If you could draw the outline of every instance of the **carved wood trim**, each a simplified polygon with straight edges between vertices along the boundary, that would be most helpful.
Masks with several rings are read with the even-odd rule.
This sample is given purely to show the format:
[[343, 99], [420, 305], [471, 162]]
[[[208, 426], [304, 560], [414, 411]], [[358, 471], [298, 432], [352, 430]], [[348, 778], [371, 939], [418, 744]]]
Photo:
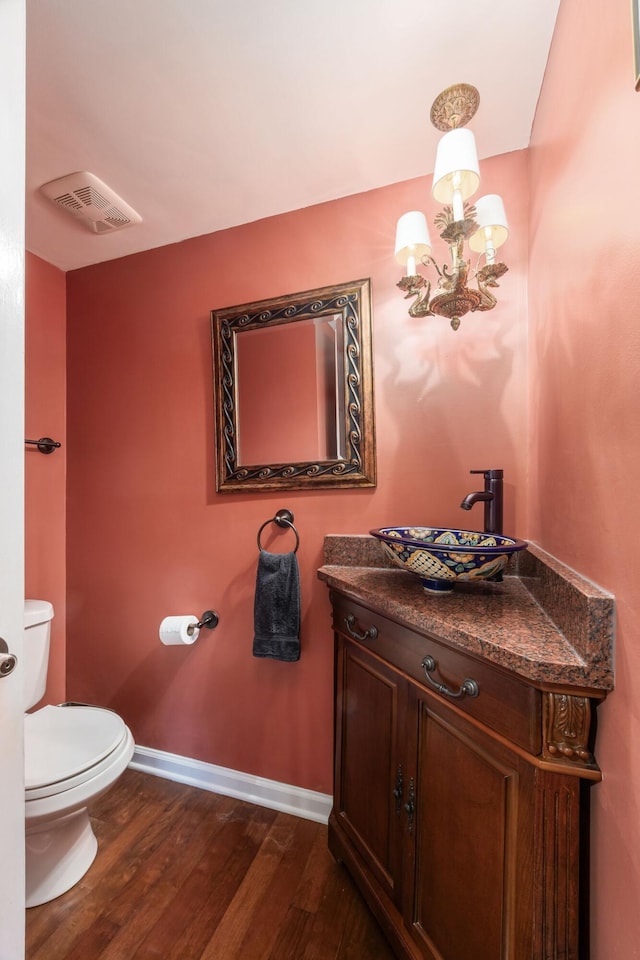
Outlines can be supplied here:
[[543, 755], [547, 760], [570, 761], [579, 766], [596, 767], [595, 759], [588, 746], [590, 736], [592, 715], [590, 698], [548, 692], [544, 694], [543, 709]]
[[546, 774], [538, 779], [536, 798], [536, 822], [534, 848], [536, 852], [535, 879], [535, 938], [534, 957], [546, 960], [579, 960], [579, 918], [577, 906], [579, 899], [579, 866], [580, 812], [579, 781], [573, 778]]

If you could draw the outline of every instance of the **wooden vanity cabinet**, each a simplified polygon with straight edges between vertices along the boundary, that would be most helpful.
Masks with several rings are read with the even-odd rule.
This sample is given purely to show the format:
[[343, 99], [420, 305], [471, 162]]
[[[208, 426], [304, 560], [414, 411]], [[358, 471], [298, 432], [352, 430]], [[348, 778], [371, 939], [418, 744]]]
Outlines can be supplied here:
[[335, 793], [339, 800], [339, 815], [341, 829], [376, 884], [390, 901], [401, 909], [402, 849], [402, 822], [400, 814], [404, 797], [402, 775], [406, 701], [406, 682], [396, 672], [352, 642], [346, 640], [340, 644], [340, 665], [337, 681], [339, 711], [336, 716], [336, 734], [340, 747], [340, 763], [335, 772]]
[[[345, 863], [382, 926], [398, 958], [412, 960], [586, 960], [579, 943], [579, 858], [582, 780], [571, 767], [541, 761], [543, 728], [543, 692], [500, 669], [394, 622], [332, 590], [336, 646], [335, 791], [329, 826], [329, 846], [335, 857]], [[436, 661], [431, 679], [457, 693], [465, 680], [475, 680], [479, 695], [454, 697], [431, 688], [422, 665], [425, 655]], [[503, 684], [514, 737], [511, 741], [494, 703]], [[417, 655], [417, 669], [407, 669], [407, 648], [412, 662]], [[452, 673], [450, 654], [455, 654]]]

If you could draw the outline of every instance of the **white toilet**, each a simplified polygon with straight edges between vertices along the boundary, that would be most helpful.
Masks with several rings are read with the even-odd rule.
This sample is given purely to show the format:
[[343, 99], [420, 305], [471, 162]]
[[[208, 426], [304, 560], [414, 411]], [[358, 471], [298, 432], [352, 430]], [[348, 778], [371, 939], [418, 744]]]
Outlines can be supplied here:
[[[26, 907], [39, 905], [57, 897], [77, 883], [89, 868], [97, 853], [97, 841], [91, 826], [87, 805], [111, 787], [127, 766], [133, 754], [134, 742], [130, 731], [118, 715], [107, 709], [83, 705], [63, 706], [47, 705], [25, 717]], [[41, 699], [45, 691], [49, 652], [50, 624], [54, 612], [50, 602], [38, 600], [25, 600], [24, 675], [24, 710], [28, 710]]]

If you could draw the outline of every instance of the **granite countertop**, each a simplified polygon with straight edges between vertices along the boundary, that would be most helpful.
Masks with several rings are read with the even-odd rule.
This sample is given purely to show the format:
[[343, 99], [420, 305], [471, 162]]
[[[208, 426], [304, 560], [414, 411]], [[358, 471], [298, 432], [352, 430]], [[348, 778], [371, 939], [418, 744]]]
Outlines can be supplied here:
[[484, 581], [456, 585], [453, 591], [442, 595], [425, 593], [417, 576], [388, 564], [377, 541], [369, 536], [328, 535], [324, 542], [324, 563], [317, 575], [329, 586], [407, 626], [424, 631], [449, 644], [515, 672], [523, 678], [542, 684], [563, 685], [605, 691], [613, 689], [613, 597], [548, 555], [534, 544], [513, 560], [515, 566], [500, 584]]

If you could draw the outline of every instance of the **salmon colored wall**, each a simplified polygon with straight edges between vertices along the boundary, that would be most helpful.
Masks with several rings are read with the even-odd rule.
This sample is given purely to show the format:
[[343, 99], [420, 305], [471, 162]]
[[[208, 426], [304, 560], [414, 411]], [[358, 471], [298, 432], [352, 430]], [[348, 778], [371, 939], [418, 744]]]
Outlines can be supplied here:
[[592, 957], [640, 959], [638, 906], [640, 885], [640, 643], [640, 577], [636, 546], [640, 540], [639, 480], [640, 476], [640, 326], [638, 322], [640, 295], [640, 93], [635, 93], [630, 0], [563, 0], [535, 124], [531, 150], [530, 315], [531, 345], [531, 397], [532, 535], [546, 550], [616, 594], [616, 690], [599, 709], [598, 754], [604, 781], [592, 790]]
[[[419, 179], [72, 272], [68, 276], [68, 697], [111, 706], [126, 718], [138, 743], [327, 793], [332, 788], [332, 640], [327, 589], [315, 579], [325, 532], [363, 532], [388, 522], [482, 524], [482, 507], [463, 515], [458, 503], [479, 481], [467, 471], [502, 466], [506, 476], [505, 531], [526, 536], [526, 367], [527, 157], [521, 152], [484, 162], [483, 189], [503, 193], [513, 232], [504, 254], [512, 267], [501, 283], [501, 305], [491, 313], [467, 317], [457, 333], [442, 319], [412, 320], [395, 285], [401, 274], [392, 257], [396, 219], [407, 209], [423, 208], [433, 218], [429, 179]], [[373, 490], [237, 494], [215, 493], [209, 310], [351, 280], [372, 277], [379, 487]], [[294, 664], [254, 659], [251, 654], [257, 528], [281, 507], [292, 508], [299, 533], [303, 607], [301, 660]], [[220, 611], [220, 625], [189, 648], [161, 646], [156, 632], [164, 615], [202, 612], [210, 606]], [[291, 544], [291, 534], [273, 527], [263, 544]]]
[[66, 281], [64, 273], [31, 254], [26, 254], [26, 294], [25, 375], [26, 391], [25, 433], [28, 438], [35, 439], [45, 436], [61, 442], [62, 446], [51, 454], [43, 455], [33, 446], [25, 446], [25, 590], [27, 598], [48, 599], [54, 604], [55, 616], [52, 626], [51, 648], [46, 696], [47, 702], [62, 702], [65, 698], [65, 667], [66, 547], [65, 532], [66, 510]]

